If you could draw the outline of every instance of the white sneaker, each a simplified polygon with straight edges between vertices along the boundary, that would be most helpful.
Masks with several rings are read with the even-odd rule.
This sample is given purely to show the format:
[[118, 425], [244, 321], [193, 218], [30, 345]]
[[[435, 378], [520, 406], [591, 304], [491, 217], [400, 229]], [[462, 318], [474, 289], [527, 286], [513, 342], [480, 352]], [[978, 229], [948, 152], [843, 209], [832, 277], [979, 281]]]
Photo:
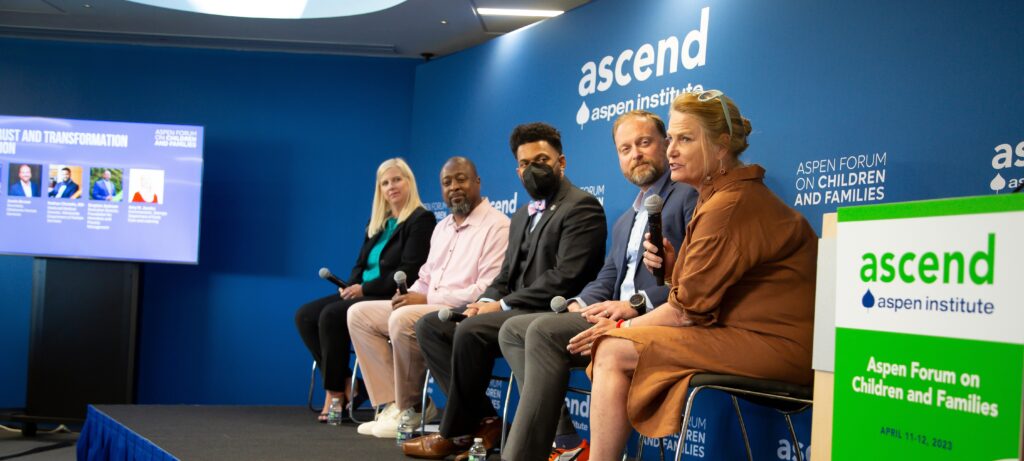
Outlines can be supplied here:
[[387, 404], [384, 409], [377, 413], [374, 420], [372, 421], [360, 424], [357, 428], [357, 433], [365, 435], [374, 435], [374, 429], [381, 420], [388, 419], [392, 419], [400, 412], [394, 402]]
[[393, 415], [393, 420], [382, 419], [373, 427], [372, 432], [375, 437], [382, 438], [396, 438], [398, 433], [397, 429], [406, 415], [408, 415], [408, 424], [418, 430], [425, 416], [428, 422], [437, 417], [438, 411], [431, 401], [429, 401], [425, 411], [422, 413], [418, 413], [412, 408], [408, 408]]

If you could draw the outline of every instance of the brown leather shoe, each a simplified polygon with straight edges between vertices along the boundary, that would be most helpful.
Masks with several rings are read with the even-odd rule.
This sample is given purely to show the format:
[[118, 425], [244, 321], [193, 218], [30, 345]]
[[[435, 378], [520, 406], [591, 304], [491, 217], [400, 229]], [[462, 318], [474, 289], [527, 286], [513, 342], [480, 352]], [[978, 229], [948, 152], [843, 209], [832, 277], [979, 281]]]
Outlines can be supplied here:
[[407, 456], [418, 458], [433, 459], [442, 459], [458, 451], [464, 450], [468, 447], [457, 445], [450, 440], [437, 433], [410, 439], [402, 444], [402, 451]]
[[501, 438], [502, 428], [502, 420], [498, 417], [487, 417], [481, 421], [476, 431], [473, 435], [474, 438], [478, 437], [482, 438], [485, 448], [489, 450], [499, 446]]
[[[488, 417], [481, 421], [476, 431], [471, 438], [482, 438], [484, 447], [489, 451], [500, 444], [502, 425], [502, 420], [497, 417]], [[454, 461], [467, 461], [469, 457], [469, 450], [460, 452], [454, 459]]]

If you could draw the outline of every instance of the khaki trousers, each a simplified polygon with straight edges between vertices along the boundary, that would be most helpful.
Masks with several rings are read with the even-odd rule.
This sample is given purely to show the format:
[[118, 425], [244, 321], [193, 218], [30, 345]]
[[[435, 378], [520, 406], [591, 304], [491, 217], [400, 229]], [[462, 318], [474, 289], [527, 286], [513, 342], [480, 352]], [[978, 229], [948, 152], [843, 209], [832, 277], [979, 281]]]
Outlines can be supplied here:
[[393, 310], [390, 300], [358, 302], [348, 309], [348, 327], [371, 402], [375, 406], [393, 402], [402, 410], [413, 407], [420, 402], [426, 367], [416, 336], [414, 325], [422, 317], [448, 306], [436, 305], [409, 305]]

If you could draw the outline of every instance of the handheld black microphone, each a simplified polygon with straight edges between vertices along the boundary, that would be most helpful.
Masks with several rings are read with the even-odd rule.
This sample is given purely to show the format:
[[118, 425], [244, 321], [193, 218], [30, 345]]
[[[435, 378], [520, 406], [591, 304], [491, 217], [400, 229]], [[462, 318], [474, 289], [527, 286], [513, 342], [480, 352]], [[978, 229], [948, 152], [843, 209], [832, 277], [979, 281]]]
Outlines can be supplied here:
[[407, 278], [405, 272], [400, 270], [394, 273], [394, 280], [398, 286], [398, 290], [401, 295], [405, 295], [408, 294], [408, 287], [406, 282]]
[[[664, 257], [664, 251], [662, 229], [662, 221], [661, 214], [663, 207], [663, 200], [658, 194], [654, 194], [644, 200], [644, 206], [648, 214], [648, 226], [651, 242], [656, 246], [659, 256]], [[665, 268], [663, 263], [662, 267], [656, 268], [652, 270], [657, 285], [664, 285]]]
[[551, 309], [556, 313], [561, 313], [566, 311], [568, 303], [566, 299], [562, 296], [556, 296], [551, 299], [550, 304]]
[[466, 315], [460, 313], [454, 312], [449, 308], [444, 308], [438, 311], [438, 318], [442, 321], [460, 322], [468, 318]]
[[320, 268], [318, 273], [319, 277], [330, 282], [343, 289], [349, 287], [346, 283], [339, 279], [331, 273], [329, 269], [325, 267]]

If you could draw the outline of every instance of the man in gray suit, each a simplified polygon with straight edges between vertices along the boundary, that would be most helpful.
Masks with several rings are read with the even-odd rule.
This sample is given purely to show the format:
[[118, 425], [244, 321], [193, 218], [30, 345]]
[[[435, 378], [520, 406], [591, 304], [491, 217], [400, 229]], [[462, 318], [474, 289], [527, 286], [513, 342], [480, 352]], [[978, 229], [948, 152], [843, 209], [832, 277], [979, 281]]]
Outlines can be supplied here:
[[[653, 275], [641, 265], [643, 236], [647, 231], [648, 214], [643, 205], [645, 199], [657, 193], [665, 202], [662, 210], [663, 234], [678, 249], [697, 201], [697, 193], [691, 186], [670, 181], [667, 169], [665, 124], [657, 115], [646, 111], [633, 111], [618, 117], [612, 129], [621, 171], [628, 180], [640, 188], [635, 201], [616, 221], [612, 234], [612, 247], [599, 274], [575, 297], [569, 300], [567, 314], [537, 313], [515, 317], [504, 323], [499, 334], [500, 347], [516, 378], [521, 396], [511, 430], [502, 454], [502, 459], [531, 461], [547, 459], [557, 434], [556, 446], [574, 459], [587, 459], [580, 455], [588, 447], [577, 436], [563, 402], [568, 384], [570, 368], [587, 366], [588, 358], [570, 354], [566, 348], [571, 338], [590, 327], [598, 318], [630, 319], [667, 301], [669, 286], [657, 284]], [[576, 294], [566, 289], [559, 295], [570, 296]]]
[[500, 272], [476, 303], [471, 303], [461, 312], [469, 318], [457, 324], [442, 321], [436, 316], [425, 316], [416, 323], [416, 334], [429, 369], [448, 397], [439, 433], [413, 439], [403, 444], [403, 452], [409, 456], [437, 459], [468, 449], [473, 436], [482, 437], [487, 448], [496, 445], [500, 434], [500, 423], [486, 394], [494, 360], [502, 354], [498, 344], [499, 327], [509, 318], [549, 309], [551, 298], [563, 292], [580, 290], [599, 271], [607, 233], [604, 210], [596, 198], [574, 186], [564, 175], [566, 159], [562, 151], [560, 134], [555, 128], [542, 122], [517, 126], [510, 139], [511, 150], [518, 163], [518, 173], [523, 185], [534, 201], [518, 210], [511, 219], [508, 245]]

